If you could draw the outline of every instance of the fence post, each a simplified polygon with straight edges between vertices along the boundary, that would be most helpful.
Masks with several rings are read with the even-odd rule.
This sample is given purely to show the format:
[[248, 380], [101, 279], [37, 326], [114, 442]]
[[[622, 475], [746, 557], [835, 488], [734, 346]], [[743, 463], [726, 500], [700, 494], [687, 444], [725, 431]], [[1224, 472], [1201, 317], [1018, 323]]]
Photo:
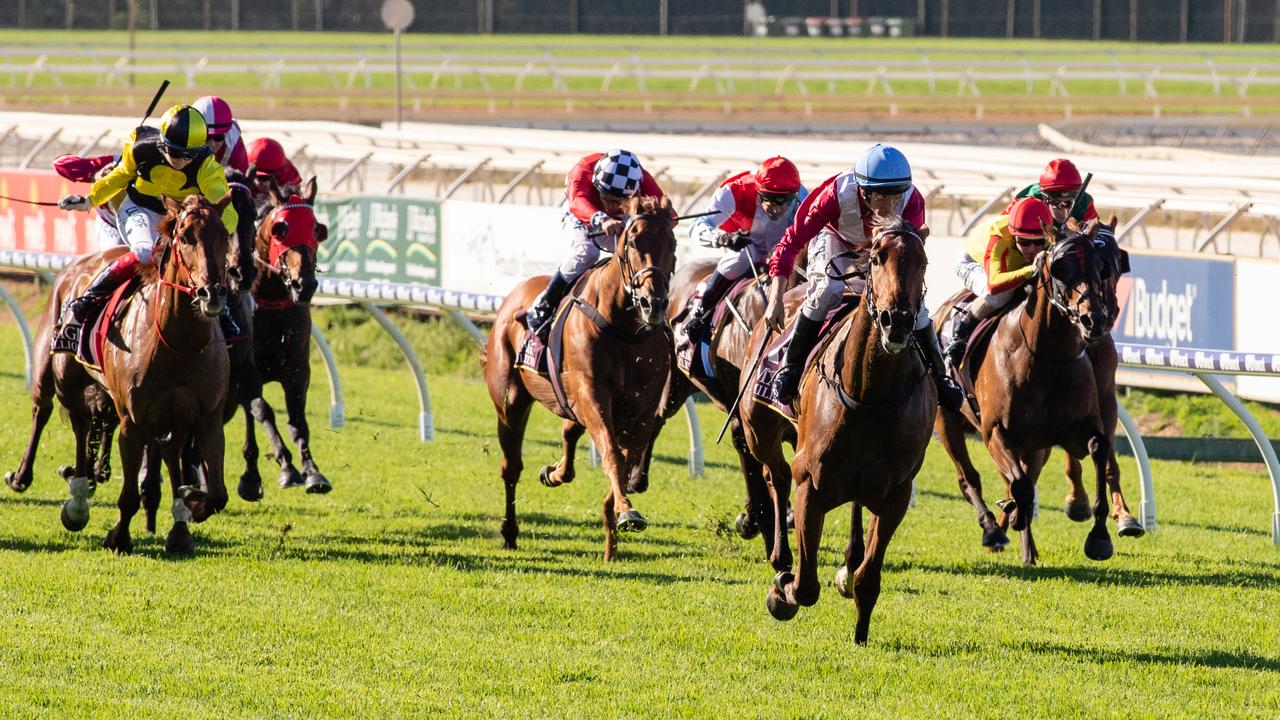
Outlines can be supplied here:
[[335, 359], [324, 335], [317, 325], [313, 322], [311, 326], [311, 335], [325, 363], [329, 382], [330, 396], [330, 427], [334, 429], [342, 428], [345, 423], [345, 411], [340, 380]]
[[1138, 519], [1146, 532], [1153, 532], [1157, 526], [1155, 493], [1149, 456], [1139, 429], [1123, 405], [1117, 402], [1118, 419], [1133, 452], [1137, 464], [1141, 490], [1140, 510]]
[[31, 333], [28, 325], [18, 303], [4, 287], [0, 285], [0, 297], [12, 312], [21, 332], [24, 351], [24, 374], [25, 386], [29, 389], [32, 383], [32, 363], [33, 351]]
[[368, 302], [358, 303], [367, 310], [398, 345], [410, 368], [417, 386], [420, 407], [419, 420], [419, 440], [425, 442], [434, 440], [434, 422], [426, 379], [420, 362], [410, 343], [380, 308]]

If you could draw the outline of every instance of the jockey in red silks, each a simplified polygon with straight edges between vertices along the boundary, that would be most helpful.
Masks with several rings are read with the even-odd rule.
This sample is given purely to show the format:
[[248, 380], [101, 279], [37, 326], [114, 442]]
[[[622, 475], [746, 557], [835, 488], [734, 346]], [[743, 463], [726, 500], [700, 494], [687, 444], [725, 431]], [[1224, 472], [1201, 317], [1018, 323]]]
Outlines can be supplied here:
[[689, 236], [706, 247], [727, 249], [734, 252], [724, 255], [712, 273], [704, 282], [700, 293], [691, 304], [684, 330], [692, 342], [700, 342], [706, 339], [711, 314], [720, 300], [739, 278], [755, 272], [755, 266], [765, 264], [808, 193], [801, 183], [798, 168], [790, 161], [781, 157], [773, 157], [764, 161], [755, 173], [743, 172], [726, 179], [703, 210], [715, 213], [695, 219]]
[[[780, 401], [790, 403], [796, 395], [807, 357], [818, 340], [818, 333], [829, 309], [838, 304], [846, 283], [828, 276], [828, 268], [834, 275], [845, 275], [867, 264], [866, 251], [872, 241], [873, 221], [876, 217], [902, 217], [920, 230], [922, 238], [927, 236], [924, 197], [913, 184], [910, 165], [904, 155], [895, 148], [878, 143], [865, 151], [854, 167], [824, 181], [803, 202], [792, 225], [786, 231], [770, 258], [769, 271], [772, 281], [765, 319], [774, 329], [780, 328], [784, 312], [783, 297], [798, 254], [808, 248], [808, 287], [785, 358], [785, 364], [774, 379], [774, 393]], [[959, 409], [964, 394], [947, 376], [940, 345], [926, 306], [921, 303], [914, 333], [916, 344], [927, 363], [937, 387], [940, 404], [949, 409]]]
[[665, 194], [650, 174], [643, 169], [637, 157], [627, 150], [615, 149], [605, 153], [594, 153], [580, 159], [566, 175], [566, 197], [563, 205], [562, 230], [571, 247], [569, 257], [561, 263], [545, 290], [536, 298], [526, 315], [526, 327], [542, 335], [549, 327], [549, 321], [565, 294], [579, 276], [596, 263], [602, 250], [613, 252], [616, 239], [625, 228], [624, 206], [629, 198], [638, 195], [662, 198]]
[[[1031, 196], [1047, 203], [1052, 210], [1055, 224], [1059, 230], [1064, 226], [1068, 218], [1073, 218], [1079, 223], [1099, 218], [1091, 197], [1087, 192], [1077, 197], [1083, 185], [1083, 179], [1078, 169], [1069, 159], [1061, 158], [1049, 161], [1037, 182], [1024, 188], [1016, 194], [1014, 201]], [[1002, 215], [1009, 215], [1015, 203], [1011, 202], [1004, 210]]]
[[[84, 158], [74, 155], [66, 154], [54, 159], [53, 169], [61, 176], [74, 182], [92, 183], [109, 172], [119, 160], [118, 156], [106, 155]], [[117, 227], [117, 210], [125, 194], [121, 192], [95, 208], [96, 215], [95, 228], [97, 239], [97, 250], [102, 251], [126, 244]]]
[[258, 138], [249, 145], [248, 154], [249, 163], [255, 167], [255, 183], [260, 179], [264, 181], [267, 176], [273, 177], [281, 188], [288, 187], [298, 189], [302, 182], [299, 172], [287, 157], [282, 145], [272, 138]]
[[247, 172], [249, 161], [241, 135], [241, 130], [228, 104], [218, 96], [206, 96], [198, 99], [192, 104], [202, 115], [205, 120], [207, 129], [207, 141], [217, 161], [225, 168], [235, 169], [242, 173]]

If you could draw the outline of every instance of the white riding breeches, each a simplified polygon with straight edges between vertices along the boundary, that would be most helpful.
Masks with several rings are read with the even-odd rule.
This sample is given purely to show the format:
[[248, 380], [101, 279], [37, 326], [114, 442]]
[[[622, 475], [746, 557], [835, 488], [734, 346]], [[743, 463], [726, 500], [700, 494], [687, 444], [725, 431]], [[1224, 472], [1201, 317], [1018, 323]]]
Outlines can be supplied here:
[[152, 259], [152, 252], [159, 233], [160, 215], [135, 203], [131, 198], [126, 196], [117, 212], [117, 229], [140, 263], [149, 264]]
[[97, 216], [94, 223], [95, 227], [97, 250], [102, 251], [121, 246], [126, 244], [117, 226], [117, 213], [108, 203], [96, 208]]
[[590, 237], [591, 227], [566, 210], [562, 220], [562, 232], [570, 246], [570, 254], [559, 266], [559, 271], [565, 278], [572, 280], [583, 273], [598, 261], [602, 249], [610, 252], [614, 250], [615, 238], [604, 234]]
[[1016, 289], [1005, 290], [997, 293], [990, 293], [987, 275], [981, 263], [974, 259], [967, 253], [962, 253], [956, 265], [956, 273], [966, 288], [975, 294], [976, 298], [969, 306], [969, 312], [976, 320], [986, 317], [1009, 303], [1015, 294]]
[[[866, 269], [866, 255], [835, 257], [853, 249], [834, 233], [824, 229], [810, 243], [808, 249], [808, 284], [804, 301], [801, 306], [801, 313], [810, 319], [821, 322], [832, 307], [838, 302], [846, 287], [856, 293], [861, 294], [865, 288], [865, 280], [859, 277], [842, 280], [831, 278], [829, 274], [846, 275], [858, 268]], [[929, 310], [923, 301], [917, 314], [915, 330], [930, 326]]]

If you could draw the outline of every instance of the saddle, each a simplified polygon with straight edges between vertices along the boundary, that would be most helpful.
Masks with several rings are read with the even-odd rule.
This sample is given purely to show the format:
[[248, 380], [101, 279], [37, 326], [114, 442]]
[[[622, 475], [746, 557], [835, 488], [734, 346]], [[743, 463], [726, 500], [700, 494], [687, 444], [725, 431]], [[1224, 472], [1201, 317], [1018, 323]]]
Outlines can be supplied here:
[[76, 360], [89, 369], [100, 372], [104, 347], [110, 334], [114, 329], [119, 340], [118, 321], [123, 315], [141, 284], [141, 278], [136, 276], [121, 285], [115, 290], [99, 313], [82, 324], [67, 313], [63, 313], [63, 321], [54, 336], [50, 353], [64, 352], [73, 354]]
[[[965, 407], [971, 415], [975, 425], [981, 420], [973, 382], [975, 371], [984, 351], [1000, 320], [1009, 312], [1021, 303], [1010, 302], [991, 315], [979, 321], [970, 335], [964, 349], [961, 361], [957, 367], [950, 369], [950, 376], [965, 392]], [[973, 301], [976, 297], [972, 291], [964, 289], [952, 296], [943, 306], [939, 315], [939, 334], [944, 345], [951, 340], [951, 319], [959, 305]]]
[[[715, 381], [713, 350], [723, 329], [735, 321], [729, 308], [730, 304], [736, 304], [743, 294], [758, 286], [757, 278], [748, 276], [740, 279], [733, 284], [712, 312], [707, 342], [691, 343], [687, 335], [681, 332], [676, 333], [676, 365], [686, 376], [695, 379]], [[682, 325], [687, 318], [692, 301], [700, 297], [699, 291], [690, 300], [672, 322], [673, 329]]]
[[798, 414], [796, 405], [810, 376], [809, 370], [823, 354], [835, 336], [837, 330], [845, 320], [851, 317], [860, 306], [861, 295], [846, 293], [838, 304], [829, 311], [819, 331], [817, 342], [805, 361], [800, 388], [793, 403], [786, 404], [779, 401], [773, 391], [773, 379], [785, 364], [786, 350], [795, 332], [795, 316], [787, 323], [782, 332], [765, 347], [759, 362], [759, 368], [752, 382], [751, 394], [754, 401], [772, 409], [793, 423], [797, 421]]

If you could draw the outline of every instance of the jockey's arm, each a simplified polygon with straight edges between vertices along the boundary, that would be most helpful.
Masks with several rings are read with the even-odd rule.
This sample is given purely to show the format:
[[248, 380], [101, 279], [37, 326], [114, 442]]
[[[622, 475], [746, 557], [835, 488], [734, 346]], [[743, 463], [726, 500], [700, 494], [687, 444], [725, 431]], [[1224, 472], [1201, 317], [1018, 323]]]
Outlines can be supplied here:
[[598, 193], [591, 181], [592, 166], [580, 163], [574, 166], [566, 177], [566, 194], [569, 200], [569, 210], [572, 215], [584, 224], [590, 225], [595, 214], [603, 211], [603, 207], [599, 205], [597, 199]]
[[690, 238], [706, 248], [720, 248], [718, 241], [723, 232], [720, 227], [732, 214], [736, 207], [731, 189], [721, 186], [713, 195], [703, 212], [714, 212], [715, 214], [696, 218], [692, 221], [693, 225], [690, 231]]
[[101, 205], [125, 190], [137, 175], [137, 167], [133, 157], [133, 146], [131, 142], [125, 146], [121, 155], [121, 159], [110, 172], [93, 183], [88, 196], [91, 204], [96, 207]]
[[989, 292], [993, 294], [1018, 287], [1033, 275], [1033, 267], [1026, 263], [1014, 245], [1012, 238], [1002, 235], [991, 235], [983, 261], [983, 267], [986, 272]]
[[[229, 192], [224, 169], [210, 154], [204, 160], [197, 174], [197, 182], [200, 193], [209, 201], [215, 203], [223, 199]], [[222, 221], [228, 232], [234, 234], [238, 225], [238, 214], [234, 207], [234, 203], [229, 202], [225, 207], [222, 213]]]
[[837, 196], [835, 183], [829, 180], [821, 186], [802, 203], [793, 222], [784, 233], [769, 259], [769, 276], [774, 277], [786, 278], [791, 275], [797, 258], [805, 249], [810, 241], [827, 225], [838, 222], [841, 213], [839, 200]]

